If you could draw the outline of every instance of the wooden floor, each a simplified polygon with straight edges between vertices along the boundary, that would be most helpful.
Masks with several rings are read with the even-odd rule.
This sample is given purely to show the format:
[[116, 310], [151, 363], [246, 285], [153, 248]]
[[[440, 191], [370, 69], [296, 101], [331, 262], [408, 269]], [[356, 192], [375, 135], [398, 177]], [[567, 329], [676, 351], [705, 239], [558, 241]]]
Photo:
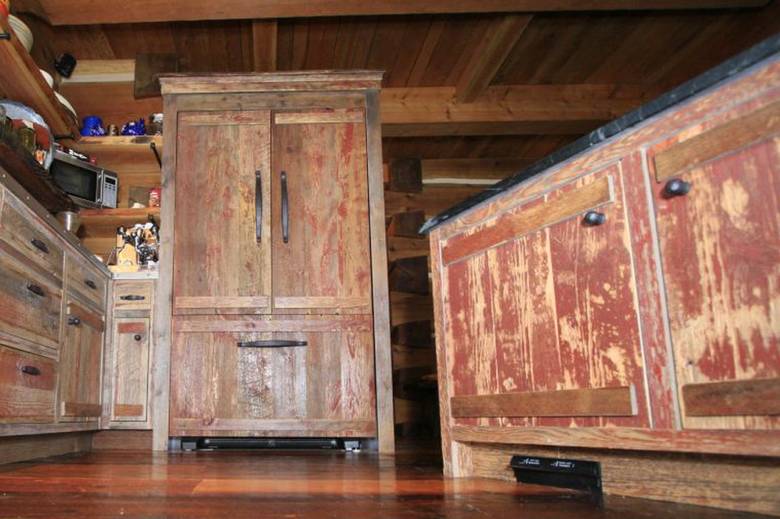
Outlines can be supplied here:
[[365, 453], [353, 454], [326, 451], [302, 452], [211, 452], [164, 454], [99, 451], [2, 466], [0, 470], [0, 518], [104, 518], [113, 517], [136, 518], [344, 518], [514, 518], [544, 519], [555, 518], [723, 518], [740, 516], [734, 513], [625, 498], [608, 498], [606, 508], [599, 510], [579, 499], [541, 488], [491, 480], [443, 480], [432, 456], [402, 454], [393, 459]]

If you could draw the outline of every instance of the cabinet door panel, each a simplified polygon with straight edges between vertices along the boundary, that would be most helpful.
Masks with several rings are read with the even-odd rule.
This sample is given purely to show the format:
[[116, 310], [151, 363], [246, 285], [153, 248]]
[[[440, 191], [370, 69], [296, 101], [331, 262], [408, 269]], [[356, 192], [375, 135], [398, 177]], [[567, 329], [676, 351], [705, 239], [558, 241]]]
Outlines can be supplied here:
[[64, 339], [60, 353], [59, 412], [60, 418], [65, 421], [74, 419], [99, 417], [102, 413], [101, 404], [101, 380], [104, 325], [103, 316], [78, 304], [72, 300], [68, 300]]
[[[359, 330], [312, 332], [239, 333], [235, 332], [175, 333], [171, 363], [179, 367], [172, 376], [171, 399], [171, 435], [180, 435], [345, 436], [373, 436], [375, 432], [375, 413], [372, 334], [363, 327]], [[306, 341], [306, 346], [272, 347], [239, 347], [239, 342], [280, 341]]]
[[112, 369], [113, 373], [112, 421], [145, 421], [147, 410], [149, 366], [149, 318], [141, 319], [116, 319], [113, 347]]
[[[347, 122], [318, 122], [317, 114], [295, 113], [276, 114], [273, 132], [273, 222], [274, 308], [276, 313], [320, 313], [325, 312], [370, 313], [370, 272], [365, 124], [356, 120], [356, 113], [362, 119], [362, 111], [347, 112]], [[284, 195], [282, 173], [286, 176], [287, 217], [282, 208]], [[285, 219], [289, 222], [289, 239], [285, 243], [282, 226]]]
[[[658, 227], [672, 338], [684, 426], [690, 428], [780, 429], [780, 417], [752, 413], [750, 404], [737, 409], [729, 399], [751, 388], [739, 382], [774, 378], [776, 388], [780, 371], [780, 168], [780, 138], [775, 136], [735, 149], [731, 135], [719, 137], [717, 129], [703, 135], [716, 158], [686, 167], [690, 162], [681, 161], [675, 177], [691, 183], [691, 190], [686, 196], [664, 197], [663, 190], [668, 177], [655, 184]], [[702, 406], [702, 391], [708, 392], [705, 383], [713, 383], [710, 392], [717, 392], [720, 401]], [[696, 410], [692, 399], [686, 406], [686, 398], [695, 394]], [[775, 392], [775, 411], [780, 404]], [[666, 155], [678, 152], [673, 146]], [[688, 147], [684, 140], [680, 149]], [[766, 401], [759, 408], [766, 410]]]
[[181, 114], [178, 127], [174, 256], [174, 313], [264, 313], [270, 310], [271, 277], [270, 242], [270, 113], [266, 111], [196, 113]]
[[[537, 409], [516, 409], [517, 413], [495, 418], [494, 411], [482, 418], [459, 418], [457, 423], [486, 425], [591, 426], [617, 425], [635, 427], [649, 426], [644, 383], [644, 370], [637, 312], [636, 289], [620, 166], [615, 165], [524, 205], [516, 211], [526, 232], [506, 241], [489, 239], [490, 248], [464, 257], [453, 248], [452, 257], [457, 259], [447, 267], [448, 323], [451, 335], [444, 339], [451, 344], [452, 356], [449, 362], [453, 396], [484, 395], [533, 392], [541, 399], [547, 391], [551, 401], [558, 397], [554, 393], [561, 390], [623, 388], [639, 403], [629, 414], [617, 416], [595, 413], [593, 417], [571, 417], [553, 412], [545, 404]], [[606, 222], [596, 226], [584, 225], [581, 212], [560, 220], [557, 204], [601, 192], [600, 183], [609, 187], [609, 201], [592, 208], [606, 215]], [[547, 217], [532, 224], [530, 214]], [[452, 240], [465, 250], [468, 241]]]

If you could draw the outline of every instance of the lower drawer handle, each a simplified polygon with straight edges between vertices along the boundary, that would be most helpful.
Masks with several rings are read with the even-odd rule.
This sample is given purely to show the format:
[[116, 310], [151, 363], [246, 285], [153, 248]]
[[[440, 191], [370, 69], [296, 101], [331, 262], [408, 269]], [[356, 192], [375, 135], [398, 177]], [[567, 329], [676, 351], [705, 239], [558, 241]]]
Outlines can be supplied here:
[[46, 244], [42, 241], [36, 238], [32, 238], [34, 239], [31, 239], [30, 243], [40, 251], [45, 254], [49, 254], [49, 250]]
[[39, 376], [41, 373], [40, 369], [34, 366], [26, 365], [20, 368], [21, 372], [32, 376]]
[[141, 301], [145, 300], [145, 296], [139, 295], [135, 295], [132, 294], [128, 295], [123, 295], [119, 297], [120, 300], [127, 301]]
[[81, 325], [81, 321], [79, 317], [73, 316], [69, 316], [68, 319], [68, 325], [75, 326]]
[[89, 279], [85, 279], [83, 283], [93, 290], [97, 290], [97, 286], [95, 282]]
[[307, 341], [291, 340], [259, 340], [255, 341], [238, 342], [236, 346], [243, 348], [272, 348], [295, 347], [302, 347], [308, 345]]
[[39, 286], [31, 283], [26, 286], [27, 290], [40, 297], [44, 297], [47, 295], [46, 294], [43, 289]]

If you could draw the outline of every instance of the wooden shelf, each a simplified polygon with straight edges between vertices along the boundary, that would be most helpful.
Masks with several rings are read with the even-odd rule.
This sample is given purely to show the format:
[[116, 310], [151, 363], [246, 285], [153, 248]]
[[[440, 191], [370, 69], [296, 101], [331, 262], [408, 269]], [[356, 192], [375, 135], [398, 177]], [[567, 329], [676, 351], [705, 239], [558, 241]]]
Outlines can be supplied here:
[[16, 138], [11, 136], [4, 136], [0, 141], [0, 168], [13, 178], [49, 211], [53, 213], [64, 210], [72, 209], [73, 204], [69, 197], [54, 183], [48, 172], [37, 163], [27, 150], [23, 148]]
[[148, 215], [153, 215], [157, 221], [159, 221], [160, 207], [144, 207], [142, 208], [95, 209], [82, 209], [79, 213], [82, 223], [82, 231], [85, 232], [85, 236], [95, 236], [98, 234], [106, 235], [106, 232], [99, 233], [95, 231], [115, 230], [116, 227], [123, 226], [128, 227], [138, 223], [145, 223], [148, 219]]
[[9, 27], [7, 20], [0, 20], [0, 32], [8, 32], [12, 34], [11, 40], [0, 40], [0, 90], [9, 99], [23, 103], [31, 107], [42, 116], [49, 126], [55, 137], [70, 136], [74, 139], [79, 140], [79, 130], [78, 123], [70, 112], [66, 110], [56, 98], [52, 89], [46, 82], [39, 70], [38, 66]]

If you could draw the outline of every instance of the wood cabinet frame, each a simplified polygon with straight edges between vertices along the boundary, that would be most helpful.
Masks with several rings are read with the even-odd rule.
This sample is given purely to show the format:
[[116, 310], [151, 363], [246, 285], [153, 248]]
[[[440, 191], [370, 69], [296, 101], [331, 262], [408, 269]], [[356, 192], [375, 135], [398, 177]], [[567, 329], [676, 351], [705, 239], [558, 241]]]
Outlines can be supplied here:
[[189, 77], [185, 76], [170, 76], [161, 78], [166, 128], [163, 138], [164, 142], [161, 213], [161, 250], [160, 273], [153, 316], [153, 339], [151, 419], [154, 430], [153, 448], [159, 451], [168, 449], [170, 378], [171, 326], [173, 287], [173, 256], [176, 153], [178, 112], [187, 110], [210, 111], [265, 109], [302, 109], [326, 106], [335, 109], [361, 108], [365, 110], [369, 212], [369, 223], [373, 316], [377, 430], [379, 452], [394, 453], [394, 432], [390, 332], [385, 227], [383, 174], [381, 159], [381, 133], [378, 102], [382, 73], [373, 71], [358, 71], [342, 72], [326, 71]]

